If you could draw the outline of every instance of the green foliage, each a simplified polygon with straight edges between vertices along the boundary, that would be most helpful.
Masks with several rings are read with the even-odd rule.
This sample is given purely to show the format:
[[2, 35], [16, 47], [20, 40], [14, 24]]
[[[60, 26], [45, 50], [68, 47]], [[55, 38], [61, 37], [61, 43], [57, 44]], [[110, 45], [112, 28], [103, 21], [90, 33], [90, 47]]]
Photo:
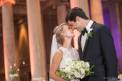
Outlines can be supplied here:
[[66, 80], [69, 80], [68, 77], [65, 76], [68, 75], [64, 72], [60, 70], [57, 70], [56, 73], [56, 75]]
[[10, 70], [9, 74], [16, 74], [17, 72], [17, 71], [16, 67], [11, 67]]
[[92, 65], [89, 70], [86, 70], [85, 72], [87, 77], [88, 76], [93, 75], [94, 74], [93, 69], [93, 68], [96, 66]]
[[88, 39], [89, 37], [92, 38], [93, 36], [93, 32], [89, 32], [91, 33], [87, 33]]

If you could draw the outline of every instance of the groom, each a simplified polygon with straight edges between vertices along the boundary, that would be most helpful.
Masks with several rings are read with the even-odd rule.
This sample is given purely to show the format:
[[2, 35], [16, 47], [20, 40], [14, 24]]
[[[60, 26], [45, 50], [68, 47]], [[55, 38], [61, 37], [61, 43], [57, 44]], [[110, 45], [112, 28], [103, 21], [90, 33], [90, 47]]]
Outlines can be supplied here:
[[75, 7], [77, 8], [74, 8], [68, 13], [66, 17], [66, 21], [71, 29], [76, 29], [80, 31], [81, 32], [81, 36], [80, 34], [78, 42], [79, 50], [79, 55], [81, 60], [84, 60], [90, 62], [91, 66], [94, 65], [94, 66], [93, 70], [94, 74], [83, 79], [80, 81], [117, 81], [118, 72], [117, 71], [117, 59], [114, 45], [113, 40], [113, 39], [110, 32], [107, 27], [101, 24], [96, 23], [96, 22], [89, 19], [86, 15], [82, 9]]

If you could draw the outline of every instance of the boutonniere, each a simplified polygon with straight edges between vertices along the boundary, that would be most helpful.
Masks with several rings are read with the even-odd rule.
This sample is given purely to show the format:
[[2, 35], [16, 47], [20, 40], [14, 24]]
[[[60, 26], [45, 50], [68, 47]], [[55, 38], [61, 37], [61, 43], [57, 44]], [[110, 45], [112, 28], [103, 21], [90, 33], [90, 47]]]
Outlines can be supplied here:
[[87, 37], [90, 38], [94, 37], [93, 36], [93, 29], [91, 29], [90, 32], [87, 33]]

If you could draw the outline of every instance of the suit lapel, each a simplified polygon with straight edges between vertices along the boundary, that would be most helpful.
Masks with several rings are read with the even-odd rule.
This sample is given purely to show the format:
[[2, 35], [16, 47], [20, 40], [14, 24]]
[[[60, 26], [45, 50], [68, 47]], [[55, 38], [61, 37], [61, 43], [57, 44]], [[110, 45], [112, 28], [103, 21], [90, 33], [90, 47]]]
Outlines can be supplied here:
[[81, 42], [82, 34], [81, 34], [78, 39], [79, 51], [79, 55], [81, 60], [83, 56], [83, 54], [81, 44]]
[[85, 54], [86, 48], [87, 48], [90, 37], [87, 38], [83, 51], [81, 52], [84, 54]]
[[[85, 44], [83, 51], [82, 50], [83, 56], [87, 50], [86, 50], [89, 42], [91, 38], [92, 37], [88, 37]], [[95, 21], [92, 26], [93, 30], [93, 31], [90, 32], [94, 33], [94, 31]]]

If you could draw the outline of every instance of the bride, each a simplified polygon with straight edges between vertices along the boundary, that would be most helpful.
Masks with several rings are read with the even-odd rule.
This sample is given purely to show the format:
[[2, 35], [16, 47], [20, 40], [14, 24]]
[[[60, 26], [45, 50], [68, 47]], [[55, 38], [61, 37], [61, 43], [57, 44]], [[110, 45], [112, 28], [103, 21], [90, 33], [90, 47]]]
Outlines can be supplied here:
[[[53, 55], [51, 59], [50, 70], [50, 78], [54, 80], [49, 80], [52, 81], [67, 81], [62, 78], [56, 75], [56, 71], [61, 68], [65, 67], [68, 63], [69, 60], [77, 60], [79, 59], [79, 55], [77, 51], [75, 48], [76, 48], [78, 48], [77, 45], [78, 44], [75, 44], [77, 42], [74, 42], [74, 48], [73, 48], [72, 43], [74, 38], [76, 39], [79, 37], [77, 36], [78, 37], [75, 36], [73, 31], [70, 29], [69, 28], [67, 24], [65, 23], [62, 24], [56, 27], [54, 31], [56, 36], [57, 43], [60, 44], [60, 47], [56, 50], [54, 55]], [[78, 80], [70, 80], [73, 81], [80, 81]]]

